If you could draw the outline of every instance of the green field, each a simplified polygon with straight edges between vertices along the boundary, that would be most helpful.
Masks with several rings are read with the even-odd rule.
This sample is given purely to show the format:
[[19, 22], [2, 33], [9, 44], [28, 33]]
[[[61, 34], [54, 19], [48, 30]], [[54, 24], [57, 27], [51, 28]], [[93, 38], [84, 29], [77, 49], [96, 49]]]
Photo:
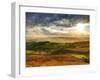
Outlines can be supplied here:
[[76, 65], [85, 64], [89, 64], [89, 41], [85, 41], [70, 43], [58, 43], [47, 41], [37, 42], [34, 41], [30, 42], [26, 42], [26, 66], [29, 67], [44, 66], [53, 66], [68, 65]]

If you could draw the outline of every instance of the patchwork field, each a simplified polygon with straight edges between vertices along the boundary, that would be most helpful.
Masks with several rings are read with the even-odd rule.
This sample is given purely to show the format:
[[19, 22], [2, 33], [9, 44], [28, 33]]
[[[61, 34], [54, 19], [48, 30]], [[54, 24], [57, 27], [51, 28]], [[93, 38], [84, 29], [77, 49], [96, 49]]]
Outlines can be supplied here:
[[87, 41], [80, 42], [70, 43], [55, 43], [47, 41], [43, 42], [36, 42], [32, 41], [34, 42], [27, 42], [26, 45], [26, 67], [31, 67], [46, 66], [54, 66], [69, 65], [78, 65], [89, 64], [89, 42]]

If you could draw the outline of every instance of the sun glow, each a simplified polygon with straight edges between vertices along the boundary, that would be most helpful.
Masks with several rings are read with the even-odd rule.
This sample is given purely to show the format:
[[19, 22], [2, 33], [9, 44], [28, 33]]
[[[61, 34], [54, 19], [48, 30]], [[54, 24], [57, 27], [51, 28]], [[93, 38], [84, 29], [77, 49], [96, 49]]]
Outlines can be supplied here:
[[76, 26], [76, 28], [77, 32], [81, 32], [81, 33], [85, 32], [85, 24], [81, 23], [78, 23]]

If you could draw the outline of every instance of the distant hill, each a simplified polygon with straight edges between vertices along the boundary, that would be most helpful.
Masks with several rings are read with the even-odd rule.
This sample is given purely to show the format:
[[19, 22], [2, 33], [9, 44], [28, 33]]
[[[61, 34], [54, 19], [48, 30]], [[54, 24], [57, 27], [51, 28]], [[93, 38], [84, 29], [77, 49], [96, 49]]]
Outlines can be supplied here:
[[26, 49], [29, 50], [42, 51], [50, 51], [59, 49], [70, 48], [89, 48], [89, 41], [78, 42], [70, 43], [56, 43], [47, 41], [41, 42], [36, 42], [32, 41], [34, 42], [27, 42], [26, 45]]
[[50, 37], [46, 38], [43, 38], [31, 40], [26, 41], [28, 40], [25, 41], [29, 42], [45, 42], [45, 41], [57, 43], [71, 43], [78, 42], [89, 41], [89, 37]]

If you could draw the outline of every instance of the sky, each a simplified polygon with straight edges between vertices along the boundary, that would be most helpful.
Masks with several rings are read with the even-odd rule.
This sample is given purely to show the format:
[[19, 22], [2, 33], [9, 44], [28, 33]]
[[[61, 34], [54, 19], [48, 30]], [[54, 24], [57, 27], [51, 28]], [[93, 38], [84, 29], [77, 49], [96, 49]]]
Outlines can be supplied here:
[[34, 40], [43, 38], [52, 37], [71, 37], [75, 38], [73, 37], [80, 39], [87, 39], [85, 38], [89, 36], [89, 15], [81, 15], [77, 14], [79, 15], [71, 14], [63, 14], [47, 13], [36, 13], [26, 12], [26, 39], [29, 40]]

